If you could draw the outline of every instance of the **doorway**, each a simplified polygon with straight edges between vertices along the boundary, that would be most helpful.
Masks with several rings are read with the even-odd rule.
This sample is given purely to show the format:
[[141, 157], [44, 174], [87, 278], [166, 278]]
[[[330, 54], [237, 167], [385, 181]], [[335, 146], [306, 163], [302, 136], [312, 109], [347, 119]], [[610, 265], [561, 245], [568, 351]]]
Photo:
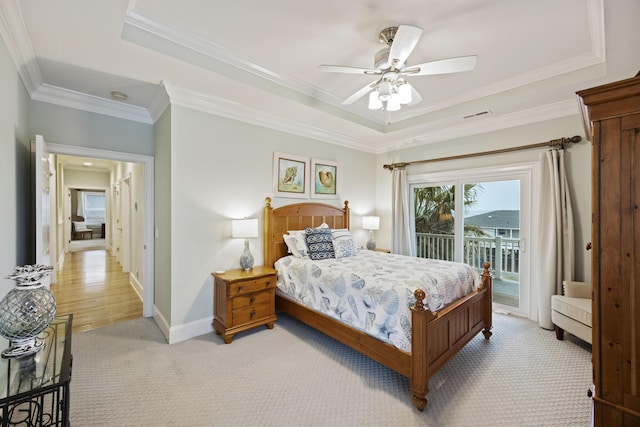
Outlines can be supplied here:
[[412, 237], [417, 256], [466, 263], [481, 271], [482, 262], [489, 261], [494, 276], [493, 297], [494, 308], [530, 317], [530, 256], [526, 245], [530, 230], [531, 177], [533, 165], [524, 165], [520, 167], [509, 167], [502, 170], [484, 169], [458, 171], [411, 176], [408, 180], [410, 190]]
[[[46, 144], [45, 151], [51, 154], [80, 157], [138, 164], [141, 169], [141, 174], [139, 190], [140, 203], [136, 203], [134, 207], [137, 226], [131, 239], [138, 239], [140, 250], [138, 251], [139, 263], [142, 267], [131, 273], [130, 277], [136, 291], [139, 295], [143, 302], [143, 317], [153, 317], [154, 286], [154, 260], [153, 255], [154, 251], [153, 230], [154, 223], [153, 200], [153, 184], [154, 164], [153, 157], [142, 155], [101, 150], [57, 144]], [[109, 228], [107, 225], [106, 229], [107, 241], [109, 236]], [[70, 227], [69, 221], [65, 221], [65, 227]]]

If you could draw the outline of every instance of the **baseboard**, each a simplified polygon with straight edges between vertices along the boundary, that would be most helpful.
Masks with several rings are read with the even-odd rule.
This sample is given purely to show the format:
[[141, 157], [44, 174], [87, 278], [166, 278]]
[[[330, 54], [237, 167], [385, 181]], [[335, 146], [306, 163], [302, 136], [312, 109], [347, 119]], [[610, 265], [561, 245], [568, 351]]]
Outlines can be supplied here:
[[144, 302], [143, 293], [143, 286], [142, 284], [135, 275], [134, 273], [130, 273], [129, 275], [130, 279], [130, 284], [138, 296], [140, 300]]
[[166, 341], [169, 343], [170, 342], [169, 337], [170, 333], [169, 335], [170, 328], [168, 323], [164, 317], [160, 312], [156, 306], [154, 304], [154, 314], [153, 316], [154, 320], [164, 336]]
[[212, 323], [213, 317], [208, 319], [203, 319], [176, 326], [171, 328], [170, 333], [169, 343], [172, 344], [192, 338], [209, 333], [213, 333]]

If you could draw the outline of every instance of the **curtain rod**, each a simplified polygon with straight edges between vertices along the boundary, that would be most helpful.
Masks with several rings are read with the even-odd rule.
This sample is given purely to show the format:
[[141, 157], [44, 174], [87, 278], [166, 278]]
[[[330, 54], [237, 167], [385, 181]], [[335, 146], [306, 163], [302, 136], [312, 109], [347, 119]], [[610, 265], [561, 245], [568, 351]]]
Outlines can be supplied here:
[[569, 138], [561, 138], [539, 143], [532, 144], [521, 146], [495, 150], [445, 157], [407, 162], [396, 163], [383, 165], [383, 168], [391, 170], [411, 165], [436, 162], [441, 161], [460, 159], [489, 155], [505, 153], [541, 147], [547, 146], [550, 147], [560, 147], [564, 148], [564, 144], [569, 143], [579, 143], [583, 138], [577, 135]]

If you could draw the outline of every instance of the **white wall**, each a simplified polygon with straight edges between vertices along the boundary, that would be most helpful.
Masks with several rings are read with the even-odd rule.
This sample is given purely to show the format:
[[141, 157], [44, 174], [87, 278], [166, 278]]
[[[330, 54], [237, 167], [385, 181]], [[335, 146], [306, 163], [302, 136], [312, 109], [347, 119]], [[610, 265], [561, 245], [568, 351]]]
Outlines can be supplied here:
[[64, 186], [69, 188], [86, 189], [108, 189], [110, 185], [110, 173], [106, 171], [90, 171], [70, 170], [66, 170], [64, 176]]
[[[336, 161], [338, 165], [338, 184], [339, 200], [322, 200], [339, 207], [347, 199], [353, 212], [355, 229], [359, 227], [359, 216], [374, 211], [376, 164], [374, 155], [194, 111], [173, 105], [171, 109], [171, 249], [171, 326], [206, 320], [209, 331], [213, 310], [212, 271], [239, 268], [238, 259], [242, 250], [243, 241], [231, 239], [230, 222], [232, 218], [250, 217], [259, 219], [262, 228], [262, 213], [265, 197], [272, 195], [273, 152], [282, 152], [313, 158]], [[256, 265], [263, 263], [262, 242], [259, 237], [250, 241]], [[273, 205], [277, 206], [303, 200], [274, 198]], [[363, 244], [366, 240], [365, 232], [355, 235]]]
[[[547, 141], [558, 138], [579, 135], [583, 137], [583, 141], [577, 144], [572, 144], [566, 151], [566, 165], [574, 212], [576, 265], [575, 272], [576, 280], [591, 280], [591, 253], [584, 250], [586, 243], [591, 241], [591, 144], [584, 136], [584, 129], [576, 106], [576, 115], [569, 117], [469, 137], [446, 141], [398, 151], [379, 156], [377, 160], [377, 210], [381, 217], [381, 229], [378, 233], [378, 246], [389, 247], [391, 239], [390, 219], [391, 211], [391, 173], [382, 165], [397, 162], [412, 161], [486, 151]], [[496, 155], [431, 163], [406, 167], [408, 175], [465, 169], [475, 167], [488, 167], [530, 162], [537, 162], [543, 148]]]

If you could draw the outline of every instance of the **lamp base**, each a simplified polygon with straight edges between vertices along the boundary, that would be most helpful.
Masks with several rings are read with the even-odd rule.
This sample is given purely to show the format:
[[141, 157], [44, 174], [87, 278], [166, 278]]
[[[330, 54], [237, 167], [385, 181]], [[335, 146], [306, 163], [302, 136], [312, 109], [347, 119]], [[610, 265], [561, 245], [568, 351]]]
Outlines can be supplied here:
[[376, 249], [376, 243], [373, 237], [373, 233], [372, 230], [370, 230], [369, 239], [367, 242], [366, 246], [368, 250], [372, 250], [372, 251]]
[[252, 269], [254, 262], [254, 258], [250, 251], [249, 246], [249, 239], [245, 239], [244, 250], [240, 257], [239, 263], [242, 270], [246, 272]]

